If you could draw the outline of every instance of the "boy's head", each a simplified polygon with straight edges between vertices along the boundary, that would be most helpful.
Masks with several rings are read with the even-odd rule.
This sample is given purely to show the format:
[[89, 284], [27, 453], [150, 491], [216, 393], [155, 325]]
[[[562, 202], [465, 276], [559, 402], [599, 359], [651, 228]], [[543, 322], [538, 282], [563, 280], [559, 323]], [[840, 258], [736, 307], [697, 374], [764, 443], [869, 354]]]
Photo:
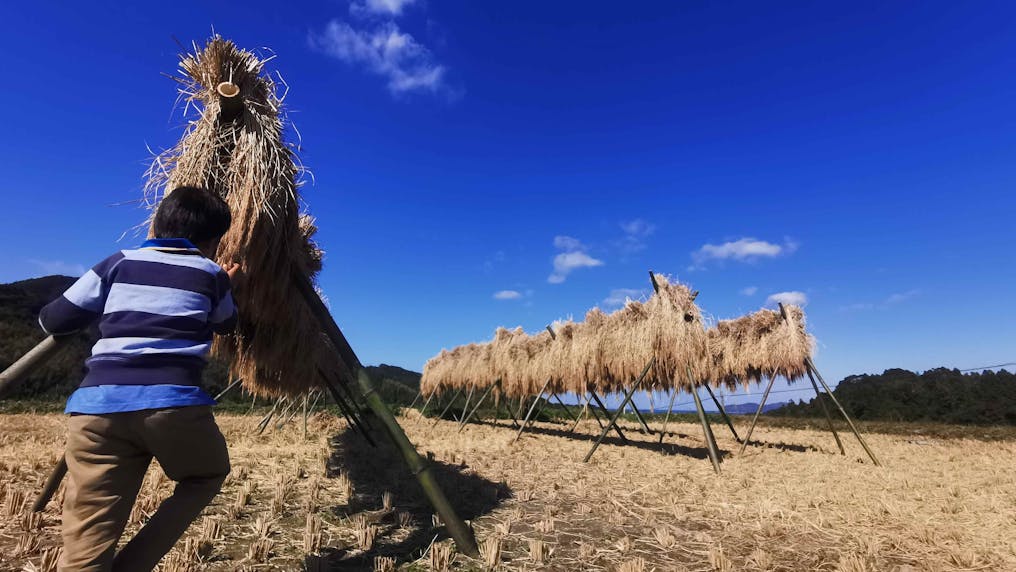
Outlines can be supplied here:
[[185, 238], [207, 254], [213, 255], [219, 241], [229, 228], [231, 223], [231, 214], [228, 206], [222, 198], [211, 192], [200, 188], [183, 186], [176, 188], [162, 199], [156, 211], [153, 223], [153, 233], [156, 238]]

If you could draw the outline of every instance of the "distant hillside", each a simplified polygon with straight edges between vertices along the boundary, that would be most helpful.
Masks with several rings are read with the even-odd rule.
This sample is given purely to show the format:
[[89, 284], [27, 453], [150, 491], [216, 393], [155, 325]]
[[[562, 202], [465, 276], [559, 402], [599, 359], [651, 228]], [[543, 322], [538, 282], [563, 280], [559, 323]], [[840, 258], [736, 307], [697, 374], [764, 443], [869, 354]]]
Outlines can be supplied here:
[[383, 364], [376, 366], [366, 366], [367, 371], [378, 387], [378, 391], [385, 402], [394, 405], [409, 405], [415, 398], [419, 390], [422, 374], [396, 366]]
[[[860, 420], [904, 421], [936, 422], [958, 424], [1016, 425], [1016, 375], [1005, 370], [964, 373], [954, 369], [937, 368], [919, 374], [901, 369], [889, 369], [879, 375], [860, 375], [850, 376], [841, 381], [834, 390], [834, 394], [851, 416]], [[810, 402], [791, 403], [775, 411], [773, 415], [792, 417], [820, 417], [823, 413], [813, 398]]]
[[[37, 321], [38, 313], [43, 306], [63, 293], [76, 279], [65, 276], [49, 276], [0, 285], [0, 369], [4, 369], [46, 337]], [[67, 395], [83, 377], [83, 361], [88, 356], [97, 334], [94, 330], [75, 335], [70, 342], [55, 358], [28, 376], [19, 387], [14, 395], [38, 397]]]

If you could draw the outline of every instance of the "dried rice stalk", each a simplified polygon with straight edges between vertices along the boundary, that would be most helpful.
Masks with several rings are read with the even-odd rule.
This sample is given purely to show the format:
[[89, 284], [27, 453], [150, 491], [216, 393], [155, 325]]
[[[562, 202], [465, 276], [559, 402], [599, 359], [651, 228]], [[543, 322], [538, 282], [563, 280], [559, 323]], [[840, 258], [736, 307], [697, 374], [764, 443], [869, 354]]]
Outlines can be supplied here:
[[[261, 396], [299, 395], [316, 384], [318, 364], [327, 358], [316, 321], [293, 287], [290, 277], [296, 271], [312, 277], [321, 268], [321, 253], [311, 238], [316, 230], [313, 219], [300, 214], [298, 186], [302, 169], [292, 148], [283, 139], [287, 123], [277, 85], [265, 70], [266, 59], [216, 35], [203, 47], [181, 57], [180, 97], [187, 111], [197, 111], [177, 145], [155, 157], [147, 173], [145, 193], [152, 208], [168, 192], [181, 185], [201, 186], [219, 194], [231, 206], [233, 225], [221, 242], [216, 258], [220, 263], [238, 261], [249, 280], [237, 296], [240, 319], [236, 335], [217, 338], [213, 352], [232, 359], [232, 376], [242, 378], [245, 388]], [[224, 81], [238, 87], [239, 115], [232, 119], [222, 113], [224, 100], [216, 89]]]
[[779, 311], [766, 309], [732, 320], [723, 320], [707, 331], [711, 372], [708, 378], [715, 385], [723, 384], [732, 389], [738, 386], [759, 382], [763, 379], [780, 376], [792, 381], [806, 375], [805, 360], [812, 355], [815, 340], [806, 332], [804, 311], [799, 307], [788, 304], [785, 308], [787, 316], [786, 321]]

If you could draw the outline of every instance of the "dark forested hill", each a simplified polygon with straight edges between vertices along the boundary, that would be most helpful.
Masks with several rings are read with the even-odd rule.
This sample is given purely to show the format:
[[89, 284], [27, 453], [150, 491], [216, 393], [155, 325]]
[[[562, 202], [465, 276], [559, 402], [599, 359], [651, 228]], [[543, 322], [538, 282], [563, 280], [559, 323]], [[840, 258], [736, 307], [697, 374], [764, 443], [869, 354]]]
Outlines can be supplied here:
[[[0, 368], [5, 368], [46, 337], [37, 322], [38, 311], [47, 303], [58, 296], [76, 280], [66, 276], [48, 276], [0, 285]], [[17, 389], [15, 395], [22, 396], [50, 396], [67, 395], [82, 377], [83, 362], [89, 353], [96, 332], [92, 331], [75, 335], [66, 348], [46, 364], [30, 374]]]
[[[879, 375], [856, 375], [845, 378], [834, 390], [834, 394], [851, 416], [859, 420], [915, 421], [968, 424], [1016, 425], [1016, 375], [1005, 370], [964, 373], [954, 369], [937, 368], [918, 374], [904, 369], [890, 369]], [[792, 417], [819, 417], [823, 413], [814, 399], [806, 403], [791, 403], [770, 414]]]

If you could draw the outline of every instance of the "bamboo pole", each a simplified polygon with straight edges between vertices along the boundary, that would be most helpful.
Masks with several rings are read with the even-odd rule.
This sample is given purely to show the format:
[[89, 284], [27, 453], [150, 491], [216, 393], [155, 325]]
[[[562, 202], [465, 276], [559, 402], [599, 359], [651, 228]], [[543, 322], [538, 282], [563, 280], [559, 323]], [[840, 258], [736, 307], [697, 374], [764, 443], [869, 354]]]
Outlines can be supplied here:
[[218, 401], [225, 395], [243, 381], [241, 379], [237, 379], [231, 383], [224, 389], [218, 394], [214, 398], [215, 401]]
[[424, 416], [427, 409], [432, 400], [438, 392], [434, 392], [429, 395], [422, 408], [420, 414], [421, 412], [421, 418]]
[[453, 396], [445, 408], [437, 417], [431, 427], [436, 426], [444, 417], [455, 401], [462, 392], [461, 387]]
[[47, 480], [42, 491], [41, 491], [34, 504], [32, 510], [34, 512], [42, 512], [57, 490], [66, 474], [68, 469], [66, 457], [62, 455]]
[[876, 457], [865, 441], [849, 416], [846, 412], [820, 374], [815, 367], [813, 362], [809, 356], [806, 360], [806, 365], [815, 375], [830, 398], [837, 407], [860, 443], [868, 455], [876, 466], [882, 466]]
[[368, 405], [382, 423], [395, 446], [400, 450], [409, 469], [417, 478], [426, 496], [441, 518], [460, 552], [470, 557], [479, 557], [479, 552], [474, 535], [468, 527], [458, 516], [437, 483], [429, 465], [425, 463], [396, 421], [390, 409], [385, 405], [376, 391], [369, 377], [328, 310], [305, 275], [294, 272], [298, 288], [339, 354], [340, 360], [346, 368], [356, 372], [355, 378]]
[[816, 399], [819, 403], [826, 419], [830, 430], [842, 455], [845, 455], [845, 449], [834, 426], [833, 421], [810, 368], [807, 368], [807, 373], [816, 395]]
[[740, 439], [733, 425], [724, 408], [711, 389], [708, 384], [703, 384], [719, 411], [722, 417], [730, 429], [736, 441], [740, 442]]
[[662, 443], [663, 439], [666, 434], [666, 430], [676, 397], [679, 392], [676, 388], [671, 390], [671, 396], [669, 402], [667, 414], [666, 414], [663, 426], [659, 436], [659, 442]]
[[6, 369], [0, 375], [0, 399], [4, 398], [15, 389], [18, 383], [30, 372], [53, 357], [59, 350], [67, 345], [67, 340], [71, 339], [71, 336], [57, 336], [49, 335]]
[[695, 388], [695, 383], [689, 366], [687, 370], [690, 385], [693, 389], [692, 393], [700, 421], [702, 425], [707, 446], [708, 453], [714, 469], [717, 474], [721, 473], [719, 453], [715, 438], [705, 412], [700, 398]]
[[583, 462], [588, 462], [595, 451], [602, 442], [612, 426], [616, 428], [616, 423], [623, 412], [624, 408], [631, 399], [634, 393], [642, 382], [657, 359], [653, 356], [649, 361], [639, 377], [633, 384], [631, 388], [626, 394], [624, 399], [617, 410], [592, 447], [583, 460]]
[[754, 416], [748, 432], [741, 444], [740, 454], [743, 454], [749, 442], [759, 417], [762, 412], [770, 392], [775, 381], [775, 376], [772, 376], [763, 395], [763, 397]]
[[479, 408], [486, 399], [492, 390], [500, 384], [500, 379], [498, 381], [491, 385], [479, 398], [471, 412], [467, 415], [463, 413], [463, 420], [460, 424], [459, 431], [460, 432], [464, 429], [470, 418], [471, 418], [475, 415]]
[[577, 417], [573, 414], [570, 411], [560, 398], [557, 393], [552, 394], [552, 398], [556, 399], [561, 409], [563, 409], [570, 419], [574, 420], [577, 424], [578, 420]]
[[[590, 390], [590, 394], [604, 415], [604, 419], [609, 422], [611, 416], [608, 410], [598, 396], [593, 390]], [[626, 442], [628, 441], [618, 425], [614, 424], [614, 429], [622, 440]], [[602, 429], [606, 426], [601, 423], [599, 418], [596, 413], [594, 408], [594, 415], [596, 418]]]
[[518, 433], [513, 441], [513, 442], [517, 442], [529, 423], [535, 409], [540, 400], [540, 397], [547, 388], [553, 379], [549, 377], [544, 386], [536, 396], [520, 428]]

